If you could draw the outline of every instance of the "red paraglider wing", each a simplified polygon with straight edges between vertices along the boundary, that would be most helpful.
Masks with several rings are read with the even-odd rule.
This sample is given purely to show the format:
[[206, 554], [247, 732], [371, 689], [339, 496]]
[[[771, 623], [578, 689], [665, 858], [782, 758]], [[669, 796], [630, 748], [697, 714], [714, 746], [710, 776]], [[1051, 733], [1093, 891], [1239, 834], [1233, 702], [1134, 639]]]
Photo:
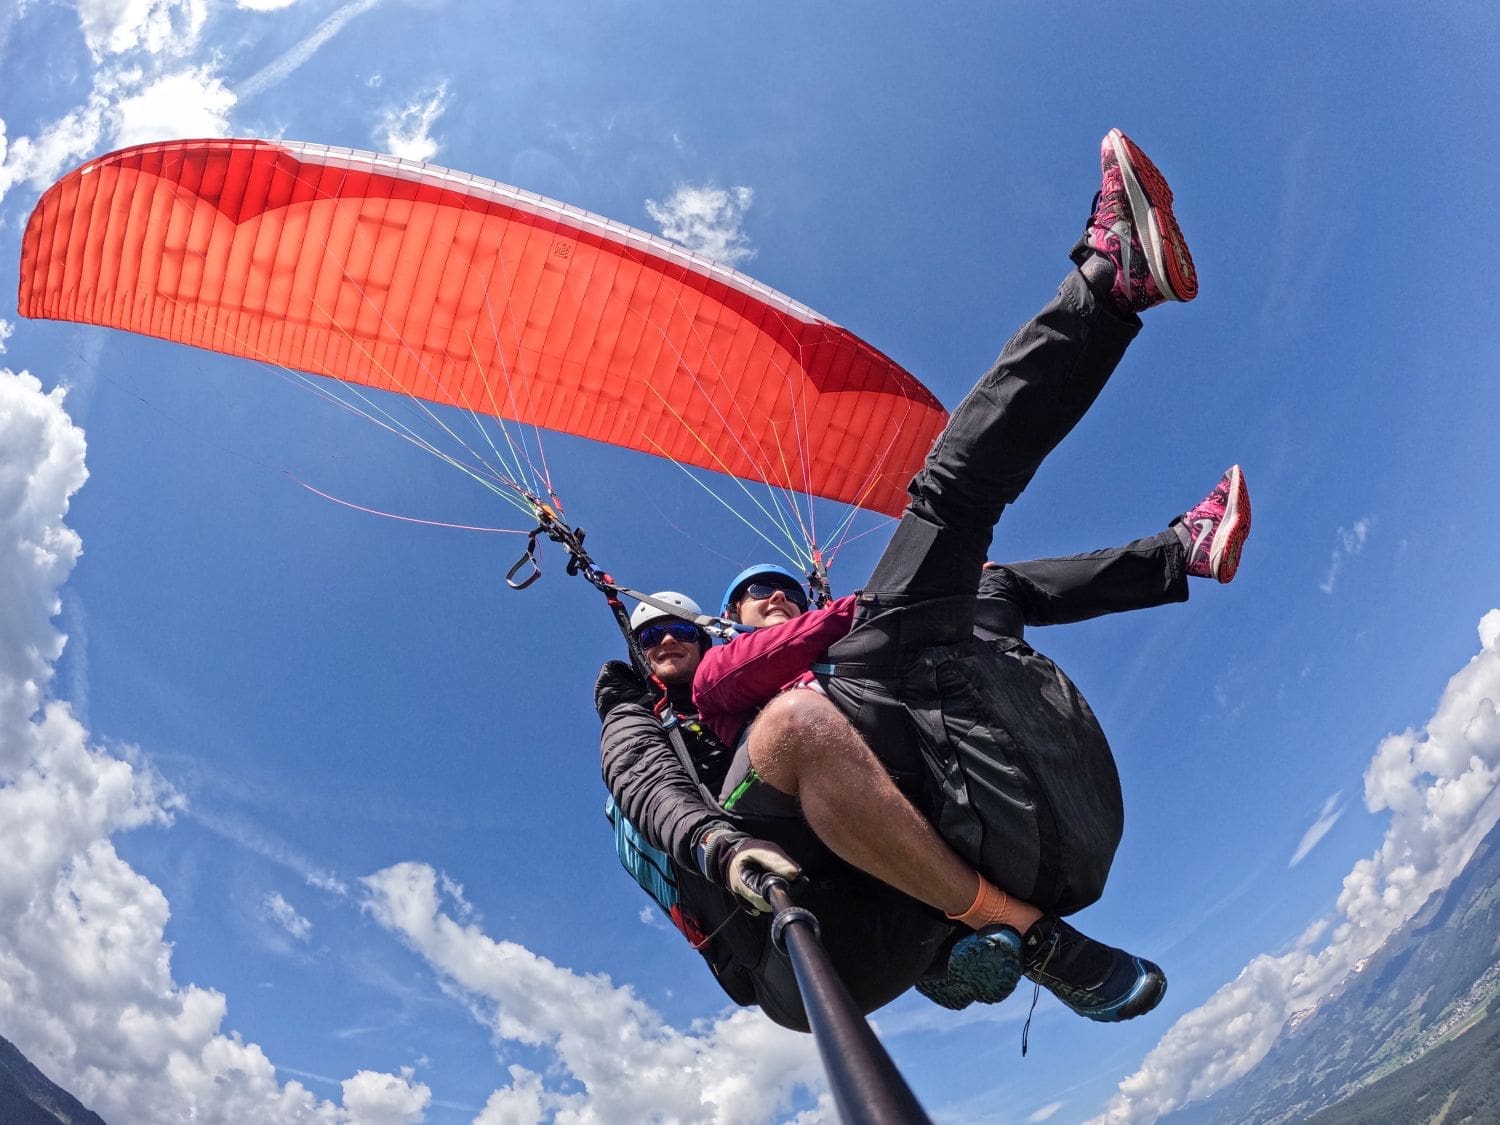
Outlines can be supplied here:
[[603, 441], [891, 514], [902, 510], [905, 485], [946, 420], [942, 406], [916, 379], [857, 337], [748, 277], [640, 231], [492, 181], [392, 157], [286, 142], [207, 140], [149, 144], [101, 157], [70, 173], [44, 193], [29, 221], [23, 241], [19, 305], [22, 316], [99, 323]]

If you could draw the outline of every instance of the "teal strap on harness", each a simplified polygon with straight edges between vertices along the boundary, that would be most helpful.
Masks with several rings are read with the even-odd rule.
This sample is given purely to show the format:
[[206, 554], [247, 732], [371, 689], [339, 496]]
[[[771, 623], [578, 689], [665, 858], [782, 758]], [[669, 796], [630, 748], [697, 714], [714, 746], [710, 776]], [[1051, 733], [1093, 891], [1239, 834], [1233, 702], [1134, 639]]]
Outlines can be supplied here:
[[673, 912], [679, 901], [679, 893], [667, 854], [649, 843], [637, 828], [619, 808], [611, 795], [606, 801], [604, 812], [613, 827], [617, 854], [622, 865], [632, 877], [661, 908], [676, 925], [677, 920]]

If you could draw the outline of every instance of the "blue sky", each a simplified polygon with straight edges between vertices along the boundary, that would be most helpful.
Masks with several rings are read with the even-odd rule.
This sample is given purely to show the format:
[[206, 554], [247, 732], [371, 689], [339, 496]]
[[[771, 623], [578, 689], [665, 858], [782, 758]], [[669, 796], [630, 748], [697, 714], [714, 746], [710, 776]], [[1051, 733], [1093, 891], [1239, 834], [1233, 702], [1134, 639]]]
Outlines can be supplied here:
[[[1071, 553], [1155, 532], [1239, 461], [1252, 488], [1256, 524], [1238, 580], [1175, 607], [1036, 634], [1093, 702], [1117, 752], [1129, 816], [1109, 892], [1080, 924], [1163, 963], [1172, 983], [1160, 1010], [1121, 1028], [1085, 1024], [1044, 996], [1021, 1060], [1022, 1001], [956, 1016], [909, 996], [876, 1016], [883, 1037], [933, 1115], [949, 1121], [1143, 1121], [1229, 1081], [1455, 871], [1497, 814], [1500, 738], [1497, 290], [1490, 276], [1500, 20], [1489, 5], [1160, 5], [1125, 17], [1085, 4], [861, 4], [859, 13], [797, 5], [348, 3], [77, 0], [0, 9], [0, 292], [14, 293], [21, 227], [43, 187], [91, 155], [168, 135], [268, 136], [395, 152], [500, 180], [693, 244], [835, 319], [901, 362], [950, 406], [1060, 279], [1097, 182], [1097, 141], [1113, 125], [1137, 139], [1170, 176], [1203, 283], [1198, 302], [1156, 311], [1103, 398], [1001, 523], [996, 558]], [[389, 513], [516, 529], [515, 514], [461, 476], [256, 365], [101, 330], [21, 320], [0, 306], [0, 599], [0, 1032], [109, 1120], [509, 1121], [830, 1119], [811, 1043], [727, 1007], [695, 956], [654, 918], [614, 860], [602, 815], [591, 682], [619, 642], [596, 594], [546, 555], [544, 580], [520, 594], [502, 584], [520, 538], [421, 527], [329, 504], [295, 482]], [[549, 435], [554, 482], [601, 563], [630, 585], [715, 598], [728, 575], [766, 553], [751, 531], [668, 464]], [[834, 568], [837, 589], [859, 586], [891, 525], [870, 522]]]

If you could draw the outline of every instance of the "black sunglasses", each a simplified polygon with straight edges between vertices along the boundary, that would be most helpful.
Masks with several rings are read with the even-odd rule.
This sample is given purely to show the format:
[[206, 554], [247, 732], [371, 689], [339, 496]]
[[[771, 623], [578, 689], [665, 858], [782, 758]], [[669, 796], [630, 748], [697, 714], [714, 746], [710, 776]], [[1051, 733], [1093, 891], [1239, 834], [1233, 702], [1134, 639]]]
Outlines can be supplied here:
[[783, 583], [757, 582], [749, 582], [742, 590], [740, 599], [750, 598], [756, 600], [765, 600], [778, 591], [782, 592], [787, 598], [801, 609], [806, 610], [809, 604], [806, 594], [801, 588]]
[[668, 635], [682, 643], [696, 643], [700, 640], [698, 627], [690, 622], [679, 620], [648, 623], [635, 633], [637, 641], [643, 649], [649, 649], [659, 645]]

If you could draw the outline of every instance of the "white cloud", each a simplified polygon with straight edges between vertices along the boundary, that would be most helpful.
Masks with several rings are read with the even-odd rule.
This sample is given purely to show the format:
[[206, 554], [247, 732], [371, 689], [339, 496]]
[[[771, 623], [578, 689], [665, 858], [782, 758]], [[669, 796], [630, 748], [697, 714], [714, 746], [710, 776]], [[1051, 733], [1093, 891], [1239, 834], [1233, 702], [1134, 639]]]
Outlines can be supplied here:
[[164, 937], [170, 906], [160, 890], [121, 859], [111, 841], [115, 833], [145, 826], [168, 827], [182, 799], [135, 756], [116, 756], [96, 747], [67, 704], [49, 697], [54, 665], [66, 640], [53, 626], [61, 587], [81, 552], [80, 540], [64, 522], [72, 495], [86, 480], [84, 436], [65, 414], [63, 390], [45, 393], [35, 377], [0, 368], [0, 1008], [6, 1016], [5, 1034], [38, 1066], [110, 1122], [181, 1121], [267, 1123], [412, 1122], [427, 1094], [407, 1076], [358, 1075], [346, 1085], [346, 1108], [318, 1099], [296, 1081], [281, 1085], [261, 1048], [221, 1029], [228, 1008], [223, 994], [172, 979], [172, 947]]
[[551, 1120], [763, 1122], [785, 1107], [797, 1089], [820, 1089], [822, 1077], [812, 1039], [778, 1028], [757, 1012], [737, 1010], [685, 1033], [670, 1027], [627, 987], [616, 987], [603, 975], [577, 975], [516, 944], [487, 937], [475, 924], [463, 924], [450, 915], [453, 905], [431, 866], [404, 862], [366, 877], [369, 913], [428, 961], [449, 987], [463, 995], [499, 1038], [554, 1050], [569, 1079], [583, 1090], [559, 1089], [528, 1069], [510, 1068], [511, 1084], [493, 1093], [479, 1121], [499, 1123]]
[[6, 353], [6, 342], [14, 332], [15, 328], [14, 324], [0, 316], [0, 354]]
[[1373, 520], [1369, 517], [1362, 517], [1353, 524], [1352, 529], [1340, 527], [1337, 531], [1338, 544], [1333, 552], [1327, 576], [1319, 588], [1326, 594], [1332, 594], [1338, 577], [1347, 559], [1362, 554]]
[[84, 103], [37, 131], [36, 137], [19, 137], [7, 144], [4, 123], [0, 121], [0, 200], [16, 184], [24, 181], [41, 190], [74, 165], [108, 147], [123, 147], [147, 141], [199, 136], [223, 136], [229, 134], [228, 119], [238, 99], [218, 74], [220, 62], [216, 56], [189, 66], [173, 61], [195, 49], [208, 14], [207, 0], [75, 0], [84, 40], [97, 62], [111, 61], [94, 69], [92, 90]]
[[741, 186], [725, 189], [710, 185], [693, 186], [684, 184], [678, 186], [663, 204], [649, 198], [645, 204], [648, 214], [658, 224], [663, 236], [679, 243], [692, 251], [731, 265], [753, 258], [756, 252], [741, 228], [742, 221], [753, 200], [752, 188]]
[[65, 170], [96, 150], [104, 130], [109, 101], [96, 91], [85, 106], [76, 109], [50, 125], [38, 138], [24, 137], [8, 139], [4, 121], [0, 119], [0, 201], [16, 184], [24, 182], [39, 190], [52, 182]]
[[493, 1091], [482, 1112], [475, 1120], [474, 1125], [530, 1125], [546, 1120], [547, 1112], [544, 1108], [550, 1097], [544, 1089], [540, 1076], [518, 1065], [508, 1067], [512, 1085]]
[[193, 48], [207, 18], [207, 0], [76, 0], [80, 23], [88, 47], [97, 62], [106, 56], [142, 49], [152, 54], [167, 53], [182, 55]]
[[297, 0], [236, 0], [236, 6], [241, 9], [262, 12], [268, 12], [282, 10], [297, 2]]
[[439, 144], [431, 135], [432, 128], [445, 109], [448, 98], [447, 83], [440, 83], [437, 87], [420, 93], [407, 103], [385, 110], [373, 133], [376, 146], [383, 151], [399, 157], [420, 161], [430, 161], [437, 153]]
[[1063, 1108], [1066, 1103], [1062, 1101], [1055, 1101], [1041, 1107], [1026, 1118], [1027, 1122], [1033, 1125], [1050, 1119]]
[[1343, 815], [1342, 790], [1327, 799], [1314, 823], [1308, 828], [1299, 842], [1288, 864], [1288, 868], [1297, 866], [1321, 841]]
[[424, 1112], [431, 1101], [431, 1091], [425, 1084], [414, 1082], [412, 1068], [403, 1068], [400, 1076], [363, 1070], [342, 1083], [343, 1100], [351, 1125], [412, 1125], [423, 1120]]
[[[1389, 736], [1380, 743], [1365, 774], [1365, 804], [1371, 812], [1391, 811], [1390, 823], [1379, 850], [1358, 862], [1345, 878], [1333, 917], [1314, 921], [1286, 954], [1257, 956], [1236, 978], [1175, 1024], [1147, 1056], [1140, 1070], [1125, 1080], [1099, 1120], [1113, 1122], [1148, 1121], [1217, 1090], [1250, 1070], [1270, 1049], [1288, 1018], [1315, 1005], [1337, 982], [1358, 968], [1432, 893], [1450, 883], [1500, 816], [1500, 713], [1500, 608], [1487, 612], [1479, 624], [1481, 651], [1449, 680], [1426, 727]], [[1332, 797], [1322, 819], [1331, 814]]]
[[312, 923], [296, 911], [286, 899], [278, 893], [273, 892], [265, 895], [262, 900], [262, 913], [298, 941], [306, 943], [311, 935]]
[[119, 148], [150, 141], [195, 137], [228, 136], [228, 117], [237, 99], [210, 65], [184, 69], [158, 78], [131, 94], [121, 97], [114, 112], [115, 146]]
[[44, 395], [38, 379], [0, 367], [0, 425], [3, 429], [0, 466], [0, 779], [8, 780], [34, 758], [37, 730], [32, 721], [45, 702], [55, 660], [61, 655], [65, 639], [50, 622], [60, 608], [58, 591], [81, 553], [81, 540], [63, 522], [71, 497], [86, 479], [83, 435], [66, 416], [61, 388]]
[[195, 46], [208, 12], [204, 0], [79, 0], [77, 6], [84, 39], [100, 65], [92, 72], [92, 87], [82, 104], [37, 129], [35, 136], [8, 137], [5, 122], [0, 119], [0, 201], [17, 185], [25, 182], [39, 192], [76, 164], [105, 150], [153, 140], [228, 135], [228, 118], [237, 100], [217, 72], [220, 64], [217, 56], [190, 66], [175, 59]]
[[104, 67], [95, 72], [94, 84], [86, 102], [40, 129], [37, 136], [8, 139], [4, 122], [0, 119], [0, 201], [17, 184], [25, 182], [39, 192], [75, 165], [107, 148], [117, 148], [152, 140], [228, 135], [228, 118], [237, 100], [216, 72], [217, 61], [164, 73], [135, 66]]
[[[64, 522], [71, 497], [86, 479], [84, 436], [65, 413], [63, 391], [44, 392], [37, 378], [0, 369], [0, 1009], [7, 1013], [6, 1035], [33, 1061], [107, 1120], [260, 1123], [404, 1123], [420, 1121], [433, 1104], [432, 1092], [408, 1070], [394, 1075], [361, 1070], [341, 1083], [342, 1104], [320, 1098], [295, 1079], [282, 1082], [264, 1050], [225, 1027], [230, 1005], [221, 992], [174, 980], [167, 897], [115, 852], [114, 833], [149, 826], [169, 832], [185, 801], [134, 752], [115, 754], [96, 746], [67, 704], [51, 697], [52, 669], [66, 642], [54, 623], [61, 588], [82, 550], [79, 538]], [[387, 869], [363, 882], [368, 910], [424, 958], [497, 1038], [548, 1049], [557, 1060], [537, 1074], [518, 1067], [481, 1113], [479, 1121], [676, 1119], [681, 1121], [760, 1122], [785, 1111], [799, 1091], [819, 1093], [818, 1104], [796, 1116], [799, 1125], [833, 1120], [813, 1040], [777, 1027], [756, 1011], [736, 1010], [683, 1031], [670, 1027], [628, 987], [569, 971], [513, 943], [486, 937], [460, 886], [413, 862]], [[265, 916], [301, 941], [312, 926], [284, 897], [270, 894], [260, 902]]]

